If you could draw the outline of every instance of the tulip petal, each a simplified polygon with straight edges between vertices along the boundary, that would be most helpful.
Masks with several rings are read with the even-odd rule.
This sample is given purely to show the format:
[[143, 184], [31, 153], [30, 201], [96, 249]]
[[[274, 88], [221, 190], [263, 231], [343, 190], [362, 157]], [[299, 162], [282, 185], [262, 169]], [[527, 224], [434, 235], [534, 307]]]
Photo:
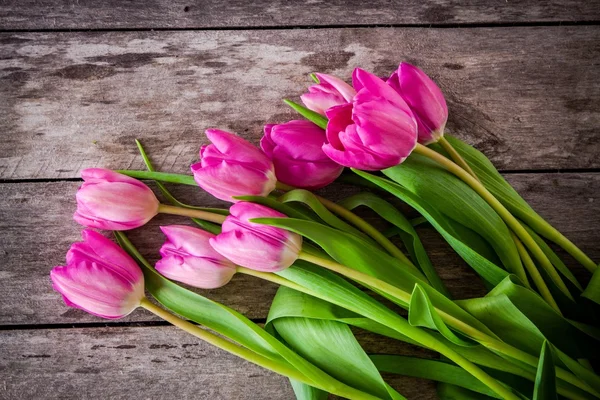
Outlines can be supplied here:
[[239, 164], [233, 164], [223, 159], [218, 166], [208, 167], [202, 167], [200, 163], [194, 164], [191, 167], [196, 182], [205, 190], [217, 198], [226, 201], [237, 201], [232, 197], [247, 195], [265, 196], [275, 189], [276, 179], [273, 172], [274, 168], [271, 161], [271, 169], [264, 171], [246, 167]]

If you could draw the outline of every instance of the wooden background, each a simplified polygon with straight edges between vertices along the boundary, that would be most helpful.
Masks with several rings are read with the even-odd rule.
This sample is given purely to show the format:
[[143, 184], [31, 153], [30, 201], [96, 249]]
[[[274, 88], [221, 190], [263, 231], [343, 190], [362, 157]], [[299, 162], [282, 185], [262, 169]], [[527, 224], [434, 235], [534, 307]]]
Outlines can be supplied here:
[[[93, 1], [1, 0], [0, 5], [0, 355], [0, 399], [62, 398], [111, 399], [143, 398], [252, 399], [293, 399], [288, 381], [201, 343], [140, 310], [118, 322], [105, 321], [66, 307], [51, 287], [48, 276], [50, 268], [63, 262], [70, 243], [79, 239], [79, 228], [71, 219], [80, 170], [87, 167], [144, 168], [133, 141], [140, 138], [160, 170], [186, 173], [204, 139], [203, 130], [210, 126], [232, 130], [257, 143], [264, 123], [285, 121], [295, 117], [280, 99], [296, 99], [310, 83], [308, 73], [321, 71], [348, 78], [355, 65], [388, 75], [402, 59], [419, 65], [439, 83], [447, 98], [451, 116], [447, 129], [484, 151], [528, 202], [593, 258], [600, 260], [600, 1], [594, 0], [534, 1], [439, 0], [431, 1], [240, 1], [191, 2], [180, 0], [126, 1]], [[275, 287], [247, 277], [236, 277], [230, 285], [206, 294], [241, 311], [258, 322], [264, 322]], [[430, 229], [420, 229], [432, 260], [457, 297], [463, 298], [483, 293], [473, 274]], [[157, 225], [178, 219], [160, 217], [130, 235], [146, 256], [155, 261], [162, 238]], [[435, 399], [435, 385], [415, 379], [388, 377], [407, 398]], [[357, 332], [367, 351], [424, 355], [421, 351]], [[177, 189], [182, 198], [198, 204], [220, 204], [193, 188]]]

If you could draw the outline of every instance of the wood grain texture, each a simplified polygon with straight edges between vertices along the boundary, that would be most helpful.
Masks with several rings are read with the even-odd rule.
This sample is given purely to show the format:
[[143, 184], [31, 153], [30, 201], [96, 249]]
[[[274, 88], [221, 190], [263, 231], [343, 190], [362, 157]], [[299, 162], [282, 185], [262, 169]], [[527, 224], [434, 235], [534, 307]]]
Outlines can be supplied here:
[[[80, 227], [72, 221], [71, 216], [75, 208], [74, 197], [78, 182], [58, 182], [54, 183], [0, 183], [1, 195], [0, 200], [0, 277], [4, 283], [0, 296], [0, 325], [63, 324], [98, 322], [103, 321], [80, 310], [67, 308], [62, 302], [59, 295], [52, 290], [48, 275], [50, 267], [64, 263], [64, 255], [72, 242], [79, 240]], [[510, 174], [508, 179], [532, 206], [596, 260], [600, 259], [600, 197], [600, 173], [580, 174]], [[432, 261], [457, 299], [484, 295], [485, 291], [473, 273], [431, 228], [420, 228], [419, 232]], [[277, 286], [246, 276], [236, 276], [231, 283], [220, 289], [199, 292], [208, 297], [233, 307], [251, 318], [265, 318]], [[145, 256], [153, 263], [158, 257], [158, 250], [164, 239], [157, 225], [172, 223], [188, 223], [186, 219], [160, 215], [143, 228], [132, 231], [129, 236]], [[180, 187], [177, 193], [180, 198], [199, 204], [219, 205], [195, 187]], [[157, 320], [144, 310], [137, 310], [124, 321], [152, 321]], [[334, 198], [341, 198], [351, 193], [347, 186], [329, 188], [324, 194]], [[575, 271], [583, 278], [589, 275], [580, 268]], [[565, 258], [569, 266], [576, 265], [570, 258]]]
[[424, 2], [415, 0], [399, 1], [374, 0], [369, 2], [336, 0], [332, 1], [313, 0], [275, 1], [260, 0], [249, 2], [241, 0], [225, 1], [154, 0], [150, 1], [121, 1], [65, 0], [61, 1], [41, 0], [5, 0], [0, 3], [0, 26], [4, 29], [98, 29], [145, 28], [228, 28], [234, 27], [359, 25], [372, 24], [443, 24], [593, 21], [600, 19], [600, 4], [597, 0], [583, 1], [573, 0], [540, 2], [533, 0], [500, 3], [481, 0], [439, 0]]
[[[131, 328], [113, 328], [41, 329], [43, 330], [0, 331], [0, 398], [13, 400], [38, 399], [72, 399], [76, 398], [95, 399], [200, 399], [204, 400], [255, 399], [295, 399], [287, 379], [256, 366], [209, 345], [173, 327]], [[416, 348], [359, 331], [357, 337], [367, 351], [431, 357], [432, 354]], [[423, 380], [387, 375], [388, 382], [408, 398], [426, 400], [435, 399], [435, 383]]]
[[597, 128], [600, 124], [600, 69], [596, 67], [600, 54], [600, 26], [574, 27], [484, 28], [462, 29], [410, 29], [406, 28], [171, 32], [0, 33], [0, 133], [0, 179], [77, 177], [83, 167], [142, 168], [133, 140], [141, 137], [160, 170], [176, 172], [188, 171], [202, 142], [204, 128], [215, 127], [232, 130], [257, 143], [264, 123], [285, 121], [297, 117], [281, 101], [282, 97], [297, 99], [310, 83], [307, 73], [319, 70], [349, 78], [352, 68], [359, 65], [380, 75], [389, 74], [402, 59], [420, 66], [438, 82], [447, 96], [450, 112], [448, 130], [467, 140], [488, 155], [500, 169], [583, 169], [600, 167], [600, 142]]

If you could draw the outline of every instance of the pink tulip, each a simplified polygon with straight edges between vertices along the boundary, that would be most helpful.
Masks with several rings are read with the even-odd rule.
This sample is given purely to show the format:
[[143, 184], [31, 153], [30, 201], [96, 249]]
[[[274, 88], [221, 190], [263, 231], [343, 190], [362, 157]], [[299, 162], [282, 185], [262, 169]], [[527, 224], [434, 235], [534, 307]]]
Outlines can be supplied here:
[[209, 289], [221, 287], [228, 283], [236, 272], [236, 266], [218, 253], [210, 246], [209, 241], [214, 235], [203, 230], [187, 226], [177, 225], [161, 226], [162, 232], [166, 235], [167, 239], [159, 251], [162, 257], [156, 264], [156, 270], [168, 278], [174, 280], [185, 283], [198, 288]]
[[301, 100], [307, 108], [320, 114], [325, 115], [326, 110], [334, 106], [351, 102], [356, 92], [352, 87], [337, 77], [325, 74], [316, 73], [319, 83], [308, 88], [309, 92], [302, 95]]
[[66, 266], [57, 266], [53, 268], [50, 274], [54, 289], [62, 294], [64, 302], [69, 306], [82, 309], [94, 315], [109, 319], [116, 319], [126, 316], [139, 306], [141, 301], [144, 297], [144, 281], [142, 271], [133, 259], [116, 244], [95, 231], [89, 230], [82, 231], [83, 241], [72, 245], [66, 256]]
[[343, 166], [334, 162], [322, 152], [322, 147], [326, 140], [325, 131], [309, 121], [301, 120], [295, 120], [283, 124], [275, 125], [269, 124], [264, 127], [264, 135], [260, 143], [262, 149], [267, 156], [273, 160], [277, 179], [283, 183], [297, 187], [311, 189], [321, 188], [333, 182], [343, 171]]
[[275, 189], [276, 180], [273, 163], [262, 151], [243, 139], [231, 133], [214, 129], [209, 129], [205, 132], [212, 145], [202, 146], [200, 153], [201, 161], [191, 166], [194, 177], [199, 186], [217, 198], [226, 201], [235, 202], [234, 196], [250, 195], [265, 196]]
[[439, 87], [420, 69], [410, 64], [403, 62], [396, 71], [392, 74], [387, 83], [398, 92], [410, 107], [414, 115], [418, 125], [418, 142], [425, 145], [436, 142], [443, 136], [448, 116], [448, 111], [445, 99]]
[[261, 205], [245, 202], [238, 202], [230, 208], [230, 214], [222, 224], [222, 233], [209, 240], [212, 247], [223, 256], [235, 263], [244, 267], [260, 271], [273, 272], [283, 270], [295, 262], [302, 247], [302, 238], [297, 234], [278, 228], [250, 222], [253, 218], [285, 218], [285, 215]]
[[77, 209], [74, 215], [75, 221], [82, 225], [93, 228], [109, 230], [127, 230], [142, 226], [155, 216], [158, 212], [159, 202], [150, 188], [143, 183], [133, 178], [105, 169], [94, 168], [82, 170], [81, 174], [84, 181], [76, 194], [77, 204]]
[[353, 72], [353, 85], [358, 91], [352, 103], [336, 106], [328, 110], [326, 114], [329, 119], [326, 132], [328, 142], [322, 147], [326, 155], [339, 164], [350, 167], [366, 170], [379, 170], [394, 166], [402, 162], [412, 151], [416, 145], [417, 137], [417, 125], [412, 112], [406, 103], [396, 91], [375, 75], [358, 68]]

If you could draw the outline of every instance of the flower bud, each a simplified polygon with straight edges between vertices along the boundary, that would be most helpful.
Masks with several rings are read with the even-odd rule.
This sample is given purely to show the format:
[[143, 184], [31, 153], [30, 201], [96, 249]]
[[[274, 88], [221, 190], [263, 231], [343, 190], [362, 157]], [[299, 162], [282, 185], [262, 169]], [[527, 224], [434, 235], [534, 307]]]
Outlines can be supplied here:
[[133, 259], [122, 249], [116, 244], [95, 231], [89, 230], [82, 231], [83, 242], [73, 244], [66, 256], [66, 266], [55, 266], [50, 274], [54, 289], [63, 295], [63, 299], [68, 306], [82, 309], [94, 315], [109, 319], [116, 319], [126, 316], [139, 306], [141, 301], [144, 297], [144, 281], [142, 271]]
[[328, 142], [322, 147], [326, 155], [339, 164], [350, 167], [366, 170], [379, 170], [394, 166], [402, 162], [412, 151], [416, 145], [417, 137], [417, 125], [410, 108], [397, 92], [376, 76], [357, 67], [353, 74], [353, 85], [358, 91], [351, 103], [337, 106], [329, 109], [326, 114], [329, 119], [326, 132]]
[[302, 95], [301, 100], [307, 108], [320, 114], [325, 115], [326, 110], [334, 106], [349, 103], [356, 93], [354, 88], [335, 76], [319, 73], [315, 74], [319, 81], [319, 84], [309, 87], [309, 92]]
[[295, 262], [302, 247], [302, 239], [299, 235], [280, 228], [249, 222], [255, 218], [286, 218], [283, 214], [261, 205], [245, 202], [240, 202], [233, 205], [230, 209], [230, 214], [225, 220], [222, 226], [222, 233], [209, 240], [211, 246], [219, 253], [234, 263], [244, 267], [260, 271], [273, 272], [283, 270]]
[[263, 151], [273, 161], [277, 178], [280, 182], [297, 187], [309, 189], [316, 189], [324, 187], [334, 181], [343, 172], [343, 167], [333, 161], [322, 151], [322, 147], [326, 140], [325, 131], [309, 121], [301, 120], [295, 120], [283, 124], [275, 125], [270, 124], [264, 127], [264, 135], [260, 143]]
[[265, 196], [275, 189], [276, 181], [273, 163], [262, 151], [243, 139], [231, 133], [214, 129], [209, 129], [205, 132], [212, 144], [203, 146], [200, 151], [201, 161], [191, 166], [194, 177], [199, 186], [217, 198], [226, 201], [235, 202], [234, 196], [252, 195]]
[[418, 125], [418, 142], [425, 145], [436, 142], [443, 136], [448, 116], [448, 111], [445, 99], [439, 87], [420, 69], [410, 64], [403, 62], [396, 71], [392, 74], [387, 83], [398, 92], [410, 107], [414, 115]]
[[166, 235], [167, 239], [159, 251], [163, 258], [156, 263], [156, 270], [166, 277], [198, 288], [209, 289], [221, 287], [228, 283], [236, 272], [236, 266], [218, 253], [210, 246], [209, 239], [216, 236], [208, 232], [192, 227], [179, 225], [161, 226], [162, 232]]
[[107, 169], [92, 168], [83, 170], [81, 174], [84, 182], [79, 189], [76, 196], [77, 202], [77, 209], [74, 215], [75, 221], [84, 226], [107, 230], [127, 230], [142, 226], [155, 216], [158, 212], [159, 202], [150, 188], [140, 181]]

